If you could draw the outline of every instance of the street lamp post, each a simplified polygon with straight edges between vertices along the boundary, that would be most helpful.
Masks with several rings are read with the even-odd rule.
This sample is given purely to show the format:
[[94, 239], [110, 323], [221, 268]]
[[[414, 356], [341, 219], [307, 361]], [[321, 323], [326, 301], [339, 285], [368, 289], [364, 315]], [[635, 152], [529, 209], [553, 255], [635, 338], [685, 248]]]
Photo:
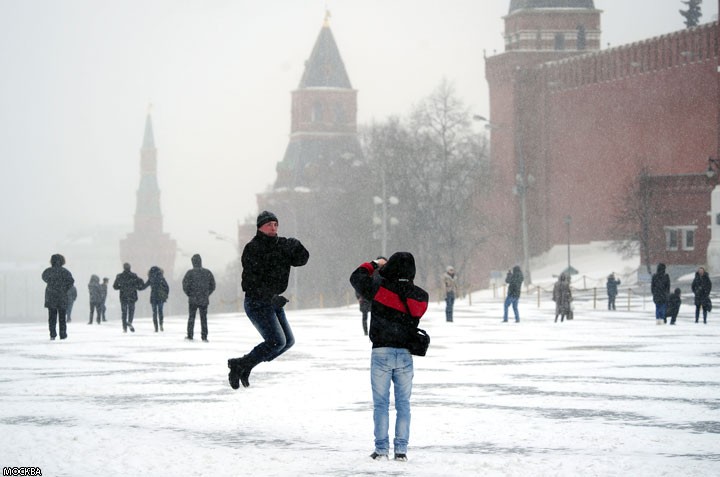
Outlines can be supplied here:
[[[709, 270], [712, 274], [716, 274], [720, 273], [720, 184], [716, 184], [711, 192], [710, 217], [710, 227], [711, 237], [706, 250], [706, 259]], [[706, 173], [708, 179], [717, 179], [720, 171], [720, 161], [710, 157], [708, 159], [708, 166]]]
[[374, 196], [373, 201], [376, 207], [380, 206], [380, 215], [379, 217], [376, 210], [373, 217], [373, 224], [380, 227], [380, 235], [382, 256], [387, 257], [387, 241], [389, 233], [389, 226], [397, 226], [399, 222], [397, 218], [388, 216], [388, 205], [394, 206], [399, 203], [399, 199], [394, 196], [387, 196], [386, 181], [384, 166], [381, 166], [381, 191], [382, 197]]
[[567, 248], [568, 263], [567, 267], [568, 275], [570, 275], [572, 270], [571, 265], [571, 244], [570, 235], [572, 219], [571, 215], [567, 215], [564, 220], [564, 221], [567, 226], [567, 241], [568, 239]]
[[231, 244], [236, 252], [236, 256], [235, 261], [237, 268], [235, 275], [236, 287], [236, 300], [238, 311], [242, 311], [242, 306], [240, 298], [242, 295], [240, 272], [241, 272], [240, 261], [241, 254], [240, 245], [238, 241], [212, 230], [208, 230], [208, 233], [216, 238], [216, 240], [223, 241]]

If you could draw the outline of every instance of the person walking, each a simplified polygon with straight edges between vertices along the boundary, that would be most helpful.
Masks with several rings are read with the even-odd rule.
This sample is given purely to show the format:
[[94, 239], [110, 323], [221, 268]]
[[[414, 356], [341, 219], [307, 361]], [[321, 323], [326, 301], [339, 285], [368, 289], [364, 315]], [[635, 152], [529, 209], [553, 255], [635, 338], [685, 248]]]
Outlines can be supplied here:
[[566, 317], [570, 317], [571, 310], [572, 294], [568, 277], [565, 273], [561, 273], [558, 280], [555, 284], [553, 290], [553, 300], [556, 304], [556, 309], [555, 322], [557, 323], [559, 316], [562, 323]]
[[457, 293], [457, 286], [455, 270], [453, 266], [448, 266], [443, 276], [443, 281], [445, 289], [446, 313], [446, 322], [453, 322], [453, 311], [454, 303]]
[[46, 283], [44, 307], [48, 309], [48, 319], [50, 339], [55, 340], [58, 333], [57, 329], [59, 324], [59, 331], [60, 339], [64, 341], [67, 337], [66, 313], [68, 302], [68, 292], [74, 283], [74, 279], [71, 273], [64, 267], [65, 263], [65, 258], [60, 254], [53, 254], [50, 259], [50, 267], [44, 270], [42, 274], [42, 280]]
[[667, 315], [671, 317], [670, 325], [675, 325], [677, 317], [679, 313], [680, 306], [682, 301], [681, 298], [681, 288], [676, 288], [669, 298], [668, 302], [668, 306]]
[[88, 325], [93, 325], [93, 315], [96, 314], [97, 318], [97, 324], [100, 324], [101, 320], [101, 313], [100, 308], [102, 301], [102, 291], [99, 277], [93, 273], [88, 284], [89, 298], [90, 312]]
[[670, 293], [670, 280], [669, 276], [666, 272], [666, 267], [664, 263], [659, 263], [656, 269], [656, 273], [652, 276], [651, 283], [651, 291], [656, 309], [656, 324], [660, 325], [666, 323], [667, 306]]
[[214, 277], [211, 271], [202, 267], [202, 260], [200, 254], [196, 254], [191, 257], [191, 261], [193, 268], [186, 272], [182, 282], [183, 291], [188, 296], [189, 312], [186, 340], [193, 340], [195, 319], [198, 310], [200, 311], [201, 331], [201, 337], [204, 342], [208, 342], [208, 335], [207, 312], [209, 304], [209, 296], [214, 292], [216, 285]]
[[[416, 271], [414, 256], [407, 252], [395, 252], [388, 261], [378, 260], [361, 264], [350, 276], [350, 282], [356, 292], [372, 300], [371, 311], [370, 339], [372, 343], [371, 366], [371, 384], [373, 400], [374, 450], [370, 457], [375, 460], [387, 460], [389, 452], [389, 417], [390, 387], [392, 382], [394, 389], [394, 399], [396, 412], [395, 433], [393, 443], [395, 460], [406, 462], [410, 431], [410, 400], [414, 373], [413, 360], [409, 347], [421, 318], [427, 310], [429, 297], [427, 292], [413, 283]], [[373, 272], [379, 268], [380, 281], [373, 280]]]
[[695, 323], [698, 323], [699, 319], [700, 310], [702, 307], [703, 315], [703, 323], [707, 325], [707, 314], [711, 308], [710, 293], [712, 289], [712, 283], [708, 275], [703, 267], [699, 267], [692, 282], [691, 288], [694, 294], [695, 312]]
[[66, 322], [71, 322], [71, 316], [73, 305], [77, 298], [77, 289], [73, 284], [68, 291], [67, 301], [66, 318]]
[[164, 319], [163, 310], [164, 304], [167, 300], [169, 296], [169, 285], [164, 277], [163, 270], [157, 266], [152, 266], [149, 270], [148, 275], [148, 279], [144, 284], [143, 289], [151, 287], [150, 300], [153, 316], [153, 323], [155, 332], [164, 331], [163, 324]]
[[121, 313], [123, 332], [127, 332], [128, 327], [132, 333], [135, 331], [132, 323], [134, 318], [135, 304], [138, 299], [137, 291], [143, 289], [144, 283], [142, 279], [138, 277], [135, 273], [131, 271], [131, 265], [128, 263], [123, 263], [123, 271], [116, 276], [113, 286], [114, 289], [120, 291], [119, 297], [121, 306]]
[[101, 315], [101, 322], [107, 322], [106, 315], [106, 303], [108, 288], [109, 278], [104, 277], [102, 282], [100, 286], [101, 288], [101, 293], [100, 297], [101, 299], [100, 304], [99, 311]]
[[245, 293], [244, 308], [248, 317], [264, 341], [256, 346], [245, 357], [228, 359], [230, 387], [237, 390], [241, 382], [244, 387], [249, 387], [249, 378], [251, 370], [259, 363], [272, 361], [293, 346], [295, 340], [283, 307], [289, 301], [281, 295], [287, 289], [290, 268], [302, 266], [308, 262], [309, 253], [300, 241], [294, 238], [278, 237], [278, 219], [272, 212], [264, 211], [257, 216], [257, 232], [254, 238], [245, 245], [241, 258], [242, 269], [242, 288]]
[[505, 281], [508, 285], [507, 292], [507, 296], [504, 303], [504, 311], [503, 322], [508, 322], [508, 308], [512, 305], [516, 323], [520, 321], [518, 309], [518, 303], [521, 292], [521, 288], [524, 278], [520, 266], [516, 265], [507, 273]]
[[618, 294], [618, 287], [622, 282], [616, 278], [614, 272], [607, 277], [607, 281], [606, 285], [608, 300], [608, 310], [616, 310], [615, 301]]

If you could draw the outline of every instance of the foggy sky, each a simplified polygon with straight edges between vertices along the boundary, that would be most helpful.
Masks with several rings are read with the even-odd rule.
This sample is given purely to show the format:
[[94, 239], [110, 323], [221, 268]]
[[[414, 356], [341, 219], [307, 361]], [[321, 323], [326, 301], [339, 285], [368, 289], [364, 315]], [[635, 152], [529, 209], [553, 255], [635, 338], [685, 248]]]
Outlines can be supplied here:
[[[0, 0], [0, 159], [2, 167], [0, 178], [0, 262], [19, 260], [45, 263], [62, 238], [104, 227], [131, 232], [139, 176], [139, 153], [148, 103], [152, 106], [164, 227], [187, 253], [203, 253], [205, 266], [220, 269], [235, 253], [232, 245], [215, 240], [207, 231], [214, 230], [234, 238], [236, 224], [256, 213], [255, 195], [274, 183], [276, 163], [283, 159], [290, 127], [290, 92], [296, 88], [328, 7], [331, 12], [330, 24], [354, 88], [358, 90], [359, 124], [383, 119], [391, 114], [406, 115], [414, 103], [426, 96], [445, 78], [454, 83], [461, 98], [478, 114], [487, 115], [489, 101], [482, 53], [503, 52], [503, 17], [510, 0], [361, 0], [125, 0]], [[680, 0], [595, 0], [596, 7], [602, 10], [602, 44], [620, 45], [684, 28]], [[703, 2], [703, 24], [717, 16], [717, 1]]]

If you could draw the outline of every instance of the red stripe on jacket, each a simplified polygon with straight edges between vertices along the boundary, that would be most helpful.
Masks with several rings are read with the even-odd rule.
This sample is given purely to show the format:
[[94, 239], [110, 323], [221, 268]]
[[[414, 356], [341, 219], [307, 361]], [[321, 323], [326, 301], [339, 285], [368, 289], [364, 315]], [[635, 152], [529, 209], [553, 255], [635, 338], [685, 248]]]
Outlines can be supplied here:
[[407, 300], [407, 308], [399, 296], [395, 293], [381, 286], [378, 290], [374, 298], [375, 301], [385, 306], [409, 315], [414, 318], [420, 319], [428, 308], [428, 302], [423, 302], [409, 298]]

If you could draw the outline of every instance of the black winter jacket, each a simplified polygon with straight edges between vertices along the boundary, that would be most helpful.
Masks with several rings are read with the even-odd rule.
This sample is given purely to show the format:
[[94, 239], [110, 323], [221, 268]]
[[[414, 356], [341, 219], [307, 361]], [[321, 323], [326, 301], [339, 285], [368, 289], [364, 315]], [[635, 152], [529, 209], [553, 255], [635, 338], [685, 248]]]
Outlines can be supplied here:
[[67, 309], [68, 303], [68, 292], [74, 283], [74, 279], [69, 271], [60, 265], [53, 265], [42, 272], [42, 280], [47, 283], [45, 294], [45, 307], [51, 309]]
[[113, 284], [113, 288], [120, 291], [119, 296], [120, 301], [125, 303], [136, 302], [138, 298], [137, 291], [143, 289], [144, 283], [142, 279], [137, 276], [133, 271], [124, 271], [117, 275]]
[[695, 297], [695, 306], [701, 306], [706, 305], [709, 300], [709, 296], [712, 288], [712, 284], [710, 279], [707, 273], [705, 273], [701, 276], [697, 271], [694, 278], [691, 287]]
[[666, 304], [670, 294], [670, 279], [667, 273], [665, 273], [666, 268], [664, 264], [660, 263], [657, 267], [656, 273], [652, 276], [651, 283], [651, 291], [654, 303], [659, 304]]
[[373, 262], [364, 263], [351, 274], [350, 283], [358, 294], [371, 300], [371, 319], [369, 336], [373, 344], [373, 348], [388, 347], [408, 349], [410, 340], [428, 306], [428, 295], [426, 291], [413, 284], [415, 273], [414, 257], [406, 252], [399, 252], [392, 255], [380, 272], [380, 280], [373, 280], [373, 274], [378, 265]]
[[242, 275], [242, 288], [247, 297], [269, 303], [271, 298], [284, 292], [287, 288], [291, 266], [299, 267], [305, 265], [309, 258], [309, 253], [299, 240], [294, 238], [272, 237], [258, 231], [256, 235], [244, 248], [241, 260], [243, 268]]

